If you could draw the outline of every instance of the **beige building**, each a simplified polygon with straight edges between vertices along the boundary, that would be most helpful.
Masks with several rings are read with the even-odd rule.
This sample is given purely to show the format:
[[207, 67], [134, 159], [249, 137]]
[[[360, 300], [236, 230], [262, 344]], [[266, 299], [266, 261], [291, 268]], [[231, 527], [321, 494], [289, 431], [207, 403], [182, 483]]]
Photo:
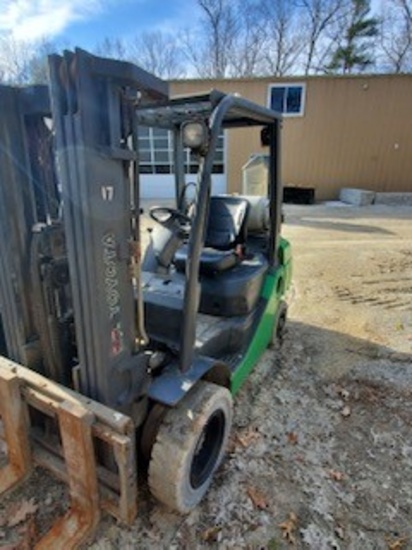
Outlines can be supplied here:
[[[358, 76], [316, 76], [300, 78], [260, 78], [217, 80], [197, 80], [175, 81], [171, 83], [171, 95], [177, 95], [197, 93], [215, 88], [225, 92], [235, 93], [263, 105], [270, 105], [284, 112], [282, 139], [282, 180], [285, 185], [309, 186], [316, 188], [316, 200], [337, 198], [341, 187], [358, 187], [380, 191], [412, 191], [412, 75], [384, 75]], [[259, 132], [253, 129], [231, 131], [228, 135], [225, 146], [225, 166], [224, 171], [226, 192], [240, 192], [242, 187], [242, 167], [254, 153], [264, 152], [260, 146]]]

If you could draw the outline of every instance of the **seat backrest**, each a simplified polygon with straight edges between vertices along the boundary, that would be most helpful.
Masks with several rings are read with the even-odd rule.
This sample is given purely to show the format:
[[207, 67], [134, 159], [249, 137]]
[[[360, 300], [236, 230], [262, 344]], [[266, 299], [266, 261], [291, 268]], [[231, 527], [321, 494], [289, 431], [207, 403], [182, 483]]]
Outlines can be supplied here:
[[214, 248], [220, 250], [229, 250], [236, 247], [236, 245], [245, 243], [247, 232], [247, 217], [249, 209], [249, 202], [244, 198], [229, 196], [217, 196], [210, 199], [208, 223], [205, 242], [205, 246]]

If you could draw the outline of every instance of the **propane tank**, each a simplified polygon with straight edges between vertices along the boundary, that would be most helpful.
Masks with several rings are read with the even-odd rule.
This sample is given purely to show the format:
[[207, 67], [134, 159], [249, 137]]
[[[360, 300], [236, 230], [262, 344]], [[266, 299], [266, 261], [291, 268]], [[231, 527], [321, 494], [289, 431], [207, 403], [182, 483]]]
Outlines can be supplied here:
[[248, 231], [255, 232], [261, 232], [266, 231], [269, 227], [270, 216], [269, 213], [269, 199], [265, 197], [258, 196], [252, 195], [241, 195], [249, 202], [250, 206], [248, 217], [248, 221], [247, 225]]

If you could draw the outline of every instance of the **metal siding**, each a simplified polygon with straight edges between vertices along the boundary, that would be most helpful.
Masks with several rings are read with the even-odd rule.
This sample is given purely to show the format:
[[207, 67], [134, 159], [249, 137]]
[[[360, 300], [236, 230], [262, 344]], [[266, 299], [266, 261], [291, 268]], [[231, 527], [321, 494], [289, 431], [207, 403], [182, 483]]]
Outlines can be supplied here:
[[[260, 104], [267, 105], [268, 84], [283, 82], [306, 82], [306, 100], [304, 117], [286, 117], [283, 122], [282, 151], [282, 177], [285, 184], [315, 186], [317, 199], [337, 198], [341, 187], [359, 187], [381, 191], [412, 191], [412, 75], [374, 75], [369, 76], [289, 78], [277, 79], [264, 78], [231, 80], [210, 80], [174, 81], [171, 86], [172, 94], [185, 94], [216, 88], [226, 92], [237, 93]], [[251, 154], [261, 151], [258, 132], [255, 128], [232, 131], [228, 143], [228, 160], [227, 164], [228, 192], [240, 192], [242, 179], [241, 169]]]

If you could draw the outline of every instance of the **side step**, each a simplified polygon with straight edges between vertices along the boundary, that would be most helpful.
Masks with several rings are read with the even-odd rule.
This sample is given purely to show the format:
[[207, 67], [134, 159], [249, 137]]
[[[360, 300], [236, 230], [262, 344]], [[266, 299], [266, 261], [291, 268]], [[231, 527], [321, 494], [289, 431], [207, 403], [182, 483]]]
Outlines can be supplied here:
[[[3, 357], [0, 357], [0, 399], [1, 435], [7, 444], [8, 462], [0, 471], [0, 495], [13, 488], [27, 477], [35, 465], [43, 466], [69, 485], [70, 508], [66, 515], [58, 519], [47, 534], [35, 545], [37, 550], [64, 550], [76, 547], [92, 535], [99, 521], [102, 508], [125, 524], [132, 524], [137, 514], [137, 468], [135, 446], [135, 430], [131, 418], [87, 398]], [[50, 430], [39, 431], [34, 420], [40, 416], [56, 427], [54, 435], [50, 435]], [[99, 463], [102, 454], [111, 457], [110, 468]]]

